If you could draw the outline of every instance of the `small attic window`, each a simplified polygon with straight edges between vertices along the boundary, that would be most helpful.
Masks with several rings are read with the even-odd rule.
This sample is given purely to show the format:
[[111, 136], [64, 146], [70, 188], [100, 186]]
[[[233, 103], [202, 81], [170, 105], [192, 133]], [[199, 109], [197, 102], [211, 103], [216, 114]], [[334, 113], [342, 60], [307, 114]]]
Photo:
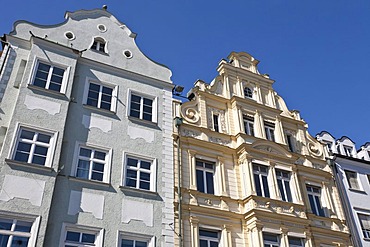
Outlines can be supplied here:
[[75, 39], [75, 35], [71, 32], [69, 31], [64, 34], [65, 36], [68, 40], [72, 40]]
[[245, 87], [244, 90], [244, 96], [245, 98], [249, 98], [252, 99], [253, 97], [253, 92], [251, 88], [247, 87]]
[[107, 30], [106, 26], [102, 24], [99, 24], [97, 27], [100, 32], [106, 32]]
[[106, 53], [105, 49], [106, 43], [104, 39], [99, 37], [95, 38], [94, 37], [94, 41], [92, 46], [91, 47], [92, 50], [94, 50]]
[[124, 50], [123, 53], [126, 58], [132, 58], [132, 52], [129, 50]]

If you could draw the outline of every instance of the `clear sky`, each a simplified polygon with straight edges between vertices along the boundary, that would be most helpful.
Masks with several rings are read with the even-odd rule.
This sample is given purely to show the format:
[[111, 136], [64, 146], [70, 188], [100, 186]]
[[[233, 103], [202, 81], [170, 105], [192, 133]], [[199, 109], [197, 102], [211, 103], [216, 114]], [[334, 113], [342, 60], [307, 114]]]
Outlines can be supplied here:
[[344, 135], [350, 137], [358, 148], [370, 139], [370, 117], [369, 106], [370, 78], [367, 74], [370, 70], [370, 0], [312, 0], [308, 1], [286, 0], [197, 0], [137, 0], [133, 1], [123, 0], [69, 0], [57, 1], [35, 0], [31, 1], [13, 0], [2, 4], [0, 19], [0, 34], [9, 33], [14, 22], [21, 19], [40, 24], [55, 24], [63, 21], [65, 11], [99, 8], [104, 4], [108, 5], [108, 10], [138, 35], [136, 41], [140, 49], [150, 58], [169, 67], [173, 73], [172, 79], [174, 83], [185, 86], [185, 92], [189, 90], [198, 78], [209, 83], [216, 75], [216, 69], [218, 62], [232, 51], [246, 51], [260, 61], [259, 70], [262, 74], [267, 73], [275, 81], [274, 88], [285, 100], [289, 109], [298, 109], [309, 126], [309, 131], [313, 136], [322, 130], [328, 131], [337, 139]]

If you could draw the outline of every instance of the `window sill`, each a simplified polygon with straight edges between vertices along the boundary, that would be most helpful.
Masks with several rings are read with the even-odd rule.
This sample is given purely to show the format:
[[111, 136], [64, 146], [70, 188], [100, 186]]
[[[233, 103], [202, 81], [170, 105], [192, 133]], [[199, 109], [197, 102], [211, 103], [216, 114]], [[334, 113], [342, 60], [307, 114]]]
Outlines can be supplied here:
[[128, 116], [128, 119], [132, 122], [139, 124], [148, 126], [149, 127], [158, 127], [158, 123], [156, 122], [145, 120], [130, 116]]
[[363, 238], [364, 241], [370, 242], [370, 238]]
[[28, 168], [35, 170], [40, 170], [49, 172], [53, 172], [54, 170], [54, 169], [48, 166], [44, 166], [32, 163], [30, 163], [22, 162], [11, 159], [5, 159], [5, 162], [9, 165], [13, 165]]
[[159, 195], [158, 194], [156, 191], [152, 191], [140, 189], [120, 185], [119, 187], [123, 192], [127, 191], [128, 192], [140, 194], [145, 194], [155, 196]]
[[348, 188], [348, 190], [356, 193], [365, 194], [366, 195], [367, 194], [366, 191], [360, 190], [361, 189]]
[[97, 185], [106, 187], [110, 187], [111, 185], [111, 184], [106, 182], [94, 180], [85, 179], [76, 177], [69, 176], [68, 179], [74, 181], [80, 182], [88, 184]]
[[67, 96], [63, 93], [55, 91], [48, 89], [43, 88], [38, 86], [36, 86], [32, 84], [28, 84], [28, 86], [27, 87], [33, 91], [37, 91], [42, 92], [46, 94], [52, 95], [57, 97], [63, 100], [68, 100]]
[[108, 56], [110, 55], [106, 52], [101, 51], [94, 49], [90, 48], [89, 50], [96, 53], [107, 56]]
[[100, 108], [94, 106], [86, 105], [88, 104], [83, 104], [83, 107], [88, 109], [94, 111], [101, 113], [103, 113], [109, 115], [116, 115], [116, 112], [114, 111], [109, 110]]

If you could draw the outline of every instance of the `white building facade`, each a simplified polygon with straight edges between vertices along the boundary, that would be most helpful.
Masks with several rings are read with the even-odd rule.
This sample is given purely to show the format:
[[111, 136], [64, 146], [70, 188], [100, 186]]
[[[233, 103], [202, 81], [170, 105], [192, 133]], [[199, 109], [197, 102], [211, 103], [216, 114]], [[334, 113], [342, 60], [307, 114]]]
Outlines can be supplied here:
[[332, 163], [342, 202], [345, 211], [348, 224], [351, 232], [352, 240], [355, 246], [370, 246], [370, 143], [366, 143], [358, 150], [357, 150], [354, 142], [349, 138], [345, 136], [337, 140], [329, 133], [325, 131], [323, 131], [316, 136], [317, 139], [327, 146], [328, 154]]
[[171, 70], [148, 59], [135, 44], [135, 34], [105, 9], [66, 12], [64, 23], [48, 26], [21, 21], [16, 22], [13, 30], [2, 38], [3, 50], [0, 60], [0, 141], [2, 145], [0, 156], [0, 241], [2, 246], [173, 246], [173, 232], [170, 225], [173, 221], [173, 206], [172, 93]]

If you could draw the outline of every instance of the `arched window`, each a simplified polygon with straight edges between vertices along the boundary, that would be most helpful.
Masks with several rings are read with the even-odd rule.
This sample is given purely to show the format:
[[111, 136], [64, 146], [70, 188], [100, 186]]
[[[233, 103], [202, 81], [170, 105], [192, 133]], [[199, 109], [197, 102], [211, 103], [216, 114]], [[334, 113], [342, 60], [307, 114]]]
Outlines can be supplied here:
[[247, 87], [245, 87], [244, 90], [244, 94], [245, 98], [251, 98], [252, 100], [253, 96], [253, 92], [251, 88]]
[[94, 38], [94, 41], [91, 47], [92, 50], [100, 51], [101, 52], [105, 52], [103, 53], [107, 52], [105, 50], [106, 43], [104, 39], [102, 38], [96, 37], [98, 38]]

